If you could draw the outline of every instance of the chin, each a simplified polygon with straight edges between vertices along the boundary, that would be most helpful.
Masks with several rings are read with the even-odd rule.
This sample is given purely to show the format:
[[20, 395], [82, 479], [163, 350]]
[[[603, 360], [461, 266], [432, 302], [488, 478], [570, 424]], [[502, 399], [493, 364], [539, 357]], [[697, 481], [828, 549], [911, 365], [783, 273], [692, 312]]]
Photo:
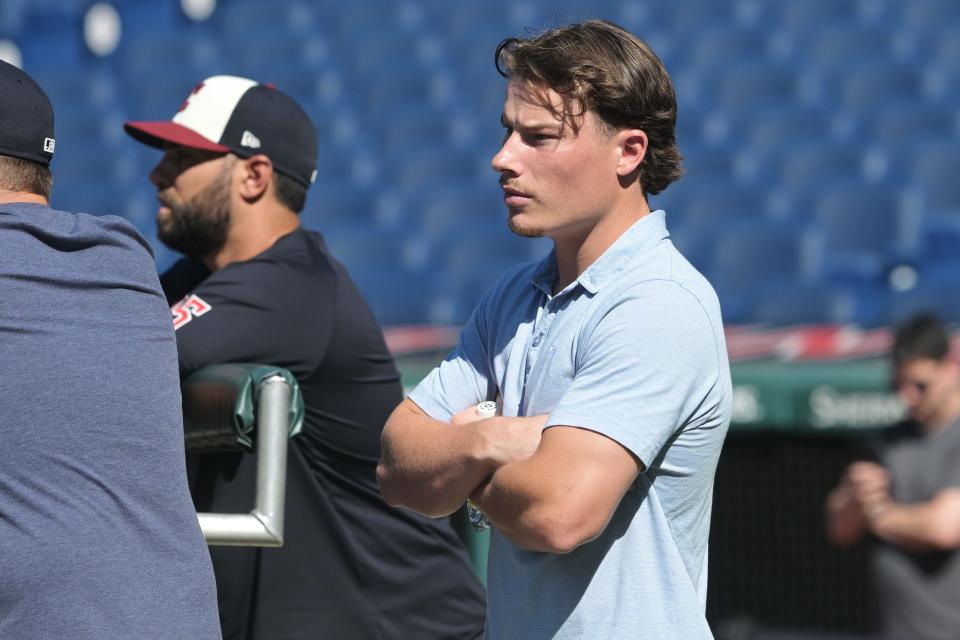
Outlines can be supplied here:
[[517, 214], [512, 214], [508, 221], [508, 227], [510, 231], [520, 236], [532, 238], [543, 237], [544, 233], [543, 227], [527, 224], [525, 224], [519, 220]]

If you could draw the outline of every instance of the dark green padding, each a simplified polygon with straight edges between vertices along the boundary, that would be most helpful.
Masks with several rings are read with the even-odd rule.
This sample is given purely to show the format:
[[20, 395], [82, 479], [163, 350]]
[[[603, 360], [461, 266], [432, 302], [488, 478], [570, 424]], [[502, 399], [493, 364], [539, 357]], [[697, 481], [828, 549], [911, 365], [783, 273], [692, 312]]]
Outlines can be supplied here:
[[261, 382], [270, 377], [280, 375], [288, 384], [292, 390], [289, 410], [291, 438], [301, 431], [304, 414], [304, 406], [296, 378], [287, 370], [279, 367], [256, 364], [232, 363], [206, 367], [189, 376], [182, 384], [185, 441], [188, 451], [201, 451], [253, 449], [256, 421], [257, 395]]

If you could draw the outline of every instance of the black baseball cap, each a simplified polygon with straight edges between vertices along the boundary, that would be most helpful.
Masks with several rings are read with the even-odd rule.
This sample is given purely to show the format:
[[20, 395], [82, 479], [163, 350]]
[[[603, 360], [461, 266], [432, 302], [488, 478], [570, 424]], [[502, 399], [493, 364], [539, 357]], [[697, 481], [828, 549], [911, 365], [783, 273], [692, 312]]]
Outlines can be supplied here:
[[268, 155], [277, 171], [308, 187], [315, 180], [318, 145], [316, 131], [309, 117], [295, 101], [272, 86], [241, 77], [221, 75], [208, 78], [196, 86], [170, 121], [148, 122], [128, 122], [123, 126], [126, 132], [141, 143], [162, 149], [166, 143], [248, 157], [258, 154]]
[[19, 68], [0, 60], [0, 154], [35, 162], [45, 166], [49, 166], [55, 146], [53, 109], [46, 94], [32, 78]]

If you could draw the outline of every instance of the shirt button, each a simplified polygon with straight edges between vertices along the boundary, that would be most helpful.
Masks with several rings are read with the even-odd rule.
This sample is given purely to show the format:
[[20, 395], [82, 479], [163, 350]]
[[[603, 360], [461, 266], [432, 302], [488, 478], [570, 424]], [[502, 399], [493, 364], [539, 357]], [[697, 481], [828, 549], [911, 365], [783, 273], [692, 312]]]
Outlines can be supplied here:
[[532, 343], [533, 348], [534, 347], [538, 347], [541, 342], [543, 333], [541, 333], [536, 336], [535, 337]]

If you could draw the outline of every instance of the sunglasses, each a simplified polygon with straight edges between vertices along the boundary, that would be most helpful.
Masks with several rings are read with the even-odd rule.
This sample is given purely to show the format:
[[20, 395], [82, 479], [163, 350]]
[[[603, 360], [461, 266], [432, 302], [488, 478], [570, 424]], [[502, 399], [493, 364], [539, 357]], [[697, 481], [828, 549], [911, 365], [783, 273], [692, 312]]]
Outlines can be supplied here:
[[905, 388], [909, 388], [920, 394], [925, 394], [928, 390], [932, 383], [928, 381], [918, 380], [903, 379], [894, 381], [893, 386], [894, 392], [899, 391]]

